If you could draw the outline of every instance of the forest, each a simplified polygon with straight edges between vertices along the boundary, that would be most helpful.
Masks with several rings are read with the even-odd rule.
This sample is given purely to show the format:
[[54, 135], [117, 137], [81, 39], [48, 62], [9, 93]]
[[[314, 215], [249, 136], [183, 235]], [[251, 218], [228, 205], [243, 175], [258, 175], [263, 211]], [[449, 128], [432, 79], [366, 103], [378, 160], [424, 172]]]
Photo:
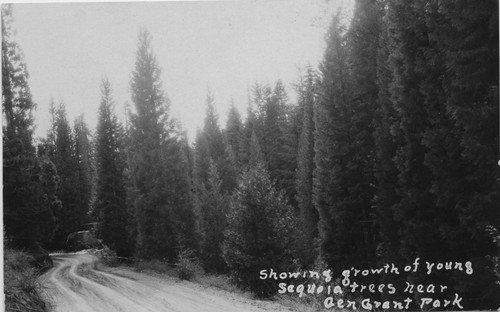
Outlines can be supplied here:
[[[198, 259], [206, 272], [229, 275], [237, 285], [262, 297], [276, 294], [279, 285], [273, 279], [258, 279], [262, 269], [284, 272], [324, 268], [337, 272], [352, 268], [379, 268], [389, 263], [404, 265], [413, 263], [417, 257], [429, 262], [472, 262], [475, 273], [465, 279], [463, 274], [414, 272], [410, 279], [416, 283], [445, 284], [463, 296], [464, 309], [496, 309], [500, 307], [499, 160], [498, 2], [494, 0], [471, 1], [405, 0], [356, 0], [353, 18], [347, 26], [334, 14], [327, 35], [323, 60], [318, 67], [303, 67], [294, 87], [278, 80], [271, 84], [256, 82], [248, 93], [248, 108], [244, 118], [233, 104], [223, 126], [215, 108], [216, 98], [208, 91], [204, 123], [192, 144], [179, 121], [170, 116], [170, 100], [160, 78], [160, 65], [151, 46], [154, 39], [146, 29], [140, 31], [130, 82], [131, 105], [125, 122], [120, 121], [114, 109], [113, 87], [105, 77], [101, 83], [101, 98], [98, 116], [85, 116], [99, 120], [96, 129], [89, 129], [83, 116], [68, 121], [64, 102], [50, 104], [51, 127], [44, 138], [35, 139], [33, 111], [37, 109], [30, 92], [28, 70], [20, 47], [13, 38], [13, 16], [11, 6], [2, 6], [3, 213], [5, 243], [13, 248], [67, 250], [67, 236], [95, 223], [97, 237], [118, 256], [174, 263], [187, 253]], [[291, 86], [298, 95], [292, 103], [286, 90]]]

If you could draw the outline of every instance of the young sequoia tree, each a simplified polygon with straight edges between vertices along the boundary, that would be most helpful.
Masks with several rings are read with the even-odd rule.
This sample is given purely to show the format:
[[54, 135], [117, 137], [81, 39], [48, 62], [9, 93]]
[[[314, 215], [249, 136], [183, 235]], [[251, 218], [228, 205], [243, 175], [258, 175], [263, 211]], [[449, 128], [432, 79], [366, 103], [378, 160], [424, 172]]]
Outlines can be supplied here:
[[175, 123], [169, 118], [169, 101], [161, 87], [160, 74], [160, 69], [151, 48], [151, 36], [148, 31], [144, 30], [140, 32], [135, 66], [130, 84], [135, 111], [130, 114], [130, 121], [128, 154], [129, 172], [134, 195], [136, 199], [134, 204], [135, 216], [137, 223], [137, 255], [144, 258], [165, 258], [169, 260], [174, 260], [176, 255], [175, 248], [179, 246], [188, 246], [194, 244], [193, 240], [194, 220], [192, 208], [192, 197], [189, 184], [188, 163], [181, 144], [179, 131], [176, 131]]
[[74, 124], [75, 158], [76, 156], [78, 175], [78, 205], [85, 211], [91, 211], [93, 190], [94, 172], [94, 149], [92, 143], [92, 134], [85, 121], [83, 113], [75, 119]]
[[315, 124], [314, 141], [315, 162], [313, 200], [319, 214], [319, 232], [322, 258], [335, 269], [340, 269], [348, 265], [363, 264], [365, 257], [360, 246], [364, 245], [362, 228], [359, 219], [361, 212], [361, 205], [350, 191], [355, 191], [359, 176], [356, 172], [355, 178], [347, 175], [351, 169], [353, 171], [358, 167], [346, 166], [347, 163], [355, 159], [353, 148], [354, 135], [350, 126], [353, 111], [348, 108], [352, 102], [352, 81], [349, 70], [348, 63], [349, 52], [348, 47], [348, 38], [337, 14], [332, 23], [327, 38], [327, 47], [321, 69], [322, 78], [318, 87], [319, 91], [318, 101], [314, 111]]
[[[238, 285], [249, 289], [260, 296], [267, 296], [276, 292], [276, 286], [272, 280], [259, 280], [259, 271], [265, 268], [273, 268], [277, 271], [293, 270], [293, 264], [296, 238], [295, 234], [296, 222], [292, 207], [287, 204], [284, 194], [276, 189], [271, 181], [270, 175], [259, 158], [259, 149], [256, 145], [252, 150], [253, 163], [249, 169], [242, 174], [240, 185], [233, 197], [227, 219], [228, 223], [223, 246], [223, 255], [231, 274]], [[252, 140], [252, 145], [257, 144], [256, 140]]]
[[309, 67], [297, 87], [298, 95], [298, 104], [302, 112], [301, 128], [298, 146], [297, 157], [296, 182], [296, 198], [300, 212], [301, 222], [303, 234], [302, 237], [304, 251], [302, 256], [304, 264], [309, 265], [313, 263], [317, 255], [315, 243], [318, 237], [318, 213], [313, 204], [313, 183], [314, 161], [314, 124], [313, 111], [315, 103], [316, 94], [316, 73]]
[[[449, 288], [461, 293], [464, 309], [490, 309], [499, 305], [499, 290], [491, 259], [495, 252], [494, 238], [488, 236], [488, 228], [498, 228], [498, 171], [494, 170], [498, 148], [498, 3], [487, 1], [472, 3], [440, 3], [420, 1], [388, 1], [384, 18], [387, 52], [384, 75], [380, 85], [390, 87], [380, 97], [385, 120], [390, 121], [390, 132], [383, 131], [393, 136], [387, 145], [378, 143], [381, 168], [387, 167], [386, 172], [378, 170], [378, 179], [386, 184], [378, 190], [380, 200], [377, 204], [383, 222], [379, 222], [381, 227], [396, 228], [398, 232], [384, 231], [385, 246], [400, 249], [399, 256], [407, 261], [418, 256], [437, 262], [453, 259], [469, 259], [475, 264], [474, 275], [465, 282], [459, 274], [437, 274], [429, 276], [423, 274], [419, 277], [427, 283], [446, 282]], [[396, 175], [386, 175], [392, 168], [397, 168]], [[393, 109], [384, 105], [390, 101]]]
[[55, 110], [55, 116], [53, 128], [56, 133], [48, 135], [55, 137], [53, 150], [54, 152], [52, 159], [56, 167], [60, 182], [58, 190], [58, 196], [61, 201], [62, 205], [61, 209], [55, 213], [57, 224], [53, 244], [53, 248], [66, 248], [66, 241], [69, 234], [81, 230], [83, 225], [88, 222], [88, 202], [85, 206], [80, 199], [80, 173], [77, 169], [79, 166], [76, 154], [76, 147], [74, 134], [69, 124], [64, 104], [60, 103], [59, 107]]
[[29, 77], [21, 50], [13, 38], [12, 19], [12, 6], [3, 4], [2, 9], [2, 99], [3, 121], [3, 181], [5, 234], [15, 246], [28, 247], [35, 243], [43, 243], [48, 244], [52, 238], [54, 226], [53, 203], [57, 203], [53, 189], [49, 187], [51, 177], [49, 168], [53, 167], [49, 160], [38, 161], [32, 139], [33, 131], [33, 121], [32, 112], [35, 108], [28, 83]]
[[124, 143], [123, 139], [124, 131], [114, 112], [114, 104], [111, 93], [111, 85], [107, 79], [103, 79], [101, 86], [101, 100], [99, 111], [95, 145], [96, 149], [96, 163], [97, 167], [96, 192], [96, 198], [94, 207], [99, 225], [99, 231], [104, 243], [112, 249], [116, 251], [119, 256], [125, 256], [129, 254], [130, 250], [127, 240], [127, 234], [126, 230], [127, 220], [125, 179], [124, 177], [125, 161], [123, 154]]

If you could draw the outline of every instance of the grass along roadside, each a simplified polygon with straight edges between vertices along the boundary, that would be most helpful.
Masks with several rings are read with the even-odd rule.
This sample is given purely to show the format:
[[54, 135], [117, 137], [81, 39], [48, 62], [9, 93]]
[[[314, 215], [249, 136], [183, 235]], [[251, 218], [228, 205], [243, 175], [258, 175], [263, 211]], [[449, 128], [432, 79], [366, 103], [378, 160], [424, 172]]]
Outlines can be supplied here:
[[181, 253], [175, 264], [171, 264], [157, 259], [152, 260], [132, 259], [116, 257], [113, 251], [106, 248], [101, 250], [95, 250], [89, 251], [100, 259], [96, 264], [96, 268], [126, 266], [134, 271], [159, 276], [163, 275], [182, 280], [187, 280], [203, 287], [210, 287], [241, 295], [248, 298], [252, 297], [250, 292], [242, 290], [232, 283], [229, 276], [220, 274], [207, 274], [196, 259], [189, 250]]
[[5, 311], [18, 312], [16, 311], [27, 312], [33, 311], [44, 312], [49, 311], [49, 306], [42, 298], [43, 288], [38, 281], [38, 278], [43, 271], [35, 266], [35, 257], [24, 251], [15, 250], [10, 248], [4, 248], [4, 282], [5, 304]]
[[230, 281], [229, 275], [209, 274], [205, 273], [201, 267], [195, 264], [183, 262], [182, 265], [174, 266], [159, 260], [141, 260], [133, 263], [125, 264], [105, 260], [98, 263], [98, 268], [104, 266], [116, 267], [117, 266], [125, 266], [137, 272], [140, 272], [157, 276], [163, 275], [182, 280], [187, 280], [205, 287], [211, 287], [226, 291], [243, 295], [246, 297], [251, 297], [250, 293], [240, 289]]

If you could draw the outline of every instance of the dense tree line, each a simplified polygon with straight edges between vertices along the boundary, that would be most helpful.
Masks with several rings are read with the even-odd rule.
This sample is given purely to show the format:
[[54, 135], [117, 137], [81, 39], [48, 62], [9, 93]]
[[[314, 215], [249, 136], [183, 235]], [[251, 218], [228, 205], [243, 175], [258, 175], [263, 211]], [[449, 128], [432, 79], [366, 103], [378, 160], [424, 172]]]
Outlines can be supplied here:
[[31, 248], [34, 243], [49, 244], [53, 240], [55, 220], [54, 212], [58, 210], [58, 201], [56, 197], [56, 190], [58, 182], [54, 176], [55, 170], [50, 160], [44, 157], [37, 157], [33, 139], [33, 118], [32, 114], [35, 107], [28, 83], [29, 77], [20, 47], [13, 38], [12, 13], [12, 6], [2, 6], [2, 100], [3, 122], [3, 204], [5, 225], [4, 230], [10, 244], [14, 247], [20, 247]]
[[281, 80], [272, 85], [256, 83], [248, 93], [248, 108], [244, 120], [232, 102], [224, 128], [220, 125], [213, 94], [208, 90], [204, 123], [191, 146], [178, 122], [169, 113], [170, 102], [161, 85], [160, 68], [153, 51], [152, 38], [146, 30], [141, 31], [130, 86], [133, 104], [124, 127], [114, 113], [111, 83], [103, 78], [97, 130], [93, 135], [80, 116], [71, 128], [63, 105], [51, 104], [52, 127], [36, 147], [33, 141], [33, 104], [28, 85], [28, 74], [19, 48], [12, 37], [10, 6], [4, 8], [2, 43], [3, 102], [4, 192], [5, 232], [21, 248], [37, 243], [55, 249], [65, 248], [66, 237], [86, 223], [97, 222], [99, 238], [120, 255], [174, 262], [180, 253], [189, 249], [200, 258], [206, 272], [229, 273], [239, 285], [264, 296], [277, 292], [275, 283], [258, 279], [260, 269], [272, 268], [285, 271], [309, 269], [325, 264], [336, 272], [349, 267], [374, 268], [387, 263], [408, 264], [418, 257], [430, 262], [472, 261], [476, 272], [468, 281], [456, 274], [412, 275], [414, 281], [446, 284], [464, 297], [464, 306], [475, 309], [498, 308], [499, 302], [497, 245], [499, 173], [496, 164], [498, 153], [498, 4], [494, 0], [445, 2], [440, 1], [358, 0], [349, 26], [336, 14], [327, 33], [324, 57], [318, 68], [306, 67], [295, 86], [297, 101], [292, 103]]

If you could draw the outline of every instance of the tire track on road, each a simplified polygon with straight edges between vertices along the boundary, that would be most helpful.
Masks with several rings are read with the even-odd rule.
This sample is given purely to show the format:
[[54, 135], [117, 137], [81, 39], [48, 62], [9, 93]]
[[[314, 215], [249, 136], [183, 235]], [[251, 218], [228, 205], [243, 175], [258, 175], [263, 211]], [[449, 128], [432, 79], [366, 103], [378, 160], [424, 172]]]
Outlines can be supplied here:
[[[59, 264], [57, 268], [50, 273], [49, 281], [58, 292], [52, 294], [51, 300], [55, 306], [55, 311], [68, 312], [68, 311], [97, 312], [106, 312], [117, 311], [126, 312], [130, 311], [145, 312], [154, 312], [159, 311], [157, 306], [152, 307], [142, 298], [136, 298], [127, 296], [126, 288], [123, 294], [109, 287], [108, 287], [95, 282], [77, 273], [78, 267], [95, 261], [95, 257], [88, 255], [77, 255], [73, 257], [61, 256], [54, 255], [54, 260]], [[61, 274], [63, 269], [69, 267], [67, 276]], [[67, 287], [68, 282], [71, 286]], [[77, 287], [78, 283], [82, 286]], [[75, 283], [71, 280], [78, 281]]]
[[93, 266], [97, 260], [96, 256], [83, 252], [69, 254], [51, 254], [55, 266], [42, 276], [41, 280], [47, 289], [47, 297], [52, 303], [54, 312], [190, 312], [225, 312], [253, 312], [276, 311], [289, 311], [280, 305], [267, 302], [252, 300], [233, 293], [229, 293], [221, 290], [209, 289], [189, 282], [177, 280], [171, 277], [161, 278], [136, 272], [126, 268], [121, 268], [98, 270]]

